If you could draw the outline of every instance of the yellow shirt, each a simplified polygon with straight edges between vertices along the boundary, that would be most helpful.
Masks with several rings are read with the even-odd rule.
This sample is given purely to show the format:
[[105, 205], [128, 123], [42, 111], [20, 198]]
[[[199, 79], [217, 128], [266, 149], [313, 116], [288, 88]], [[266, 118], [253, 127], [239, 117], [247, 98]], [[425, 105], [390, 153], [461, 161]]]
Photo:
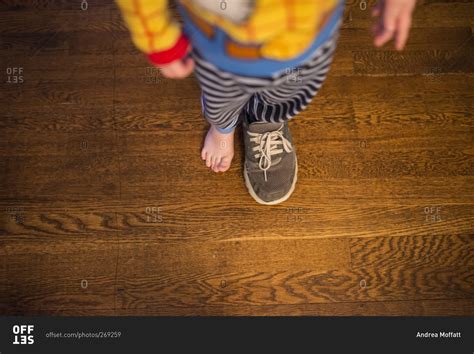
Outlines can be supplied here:
[[[229, 49], [240, 56], [240, 46], [253, 45], [258, 45], [258, 55], [264, 58], [279, 60], [284, 60], [296, 57], [309, 47], [323, 25], [339, 4], [339, 0], [181, 0], [180, 2], [201, 30], [211, 36], [214, 27], [222, 29], [236, 43]], [[180, 25], [173, 19], [166, 0], [115, 0], [121, 10], [126, 23], [131, 32], [133, 41], [140, 50], [148, 54], [164, 52], [172, 50], [182, 35]]]

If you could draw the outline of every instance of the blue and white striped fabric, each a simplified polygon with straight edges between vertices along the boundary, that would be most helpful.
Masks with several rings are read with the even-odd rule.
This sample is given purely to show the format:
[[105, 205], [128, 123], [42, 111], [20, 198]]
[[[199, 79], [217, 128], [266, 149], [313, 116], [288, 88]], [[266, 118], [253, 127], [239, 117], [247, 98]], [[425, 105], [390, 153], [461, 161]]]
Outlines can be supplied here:
[[283, 122], [292, 118], [305, 109], [310, 102], [316, 95], [325, 80], [331, 64], [339, 35], [340, 21], [328, 40], [319, 47], [310, 58], [298, 66], [276, 73], [271, 77], [266, 78], [258, 77], [248, 77], [223, 71], [207, 61], [194, 49], [191, 54], [196, 64], [194, 71], [202, 90], [201, 98], [203, 114], [209, 123], [217, 127], [221, 132], [226, 133], [233, 131], [243, 113], [252, 121]]

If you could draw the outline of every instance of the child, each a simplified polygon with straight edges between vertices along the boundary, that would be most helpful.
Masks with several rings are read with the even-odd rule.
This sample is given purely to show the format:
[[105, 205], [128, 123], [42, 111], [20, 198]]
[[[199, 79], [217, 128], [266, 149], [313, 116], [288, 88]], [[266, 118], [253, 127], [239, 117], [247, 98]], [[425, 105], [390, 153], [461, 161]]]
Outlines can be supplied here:
[[[223, 172], [229, 169], [234, 153], [233, 143], [235, 126], [242, 120], [244, 133], [245, 153], [244, 175], [246, 185], [252, 197], [261, 204], [271, 205], [280, 203], [288, 199], [294, 189], [297, 178], [297, 159], [287, 122], [306, 107], [318, 92], [328, 72], [336, 45], [344, 7], [344, 0], [179, 0], [178, 8], [184, 21], [183, 31], [172, 19], [167, 7], [167, 0], [116, 0], [130, 29], [134, 43], [167, 78], [184, 78], [194, 71], [202, 90], [201, 99], [203, 115], [211, 123], [200, 156], [214, 172]], [[371, 12], [379, 19], [374, 28], [376, 46], [381, 46], [394, 37], [396, 49], [401, 50], [405, 45], [416, 0], [381, 0]]]

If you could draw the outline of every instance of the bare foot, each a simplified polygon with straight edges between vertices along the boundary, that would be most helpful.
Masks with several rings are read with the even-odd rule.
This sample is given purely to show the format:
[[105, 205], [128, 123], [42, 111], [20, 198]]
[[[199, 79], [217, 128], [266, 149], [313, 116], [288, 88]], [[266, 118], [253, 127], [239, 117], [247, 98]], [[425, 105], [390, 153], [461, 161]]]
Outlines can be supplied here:
[[227, 134], [220, 133], [212, 124], [205, 138], [204, 146], [201, 153], [201, 158], [206, 161], [206, 166], [210, 168], [215, 172], [225, 172], [230, 168], [231, 162], [234, 155], [234, 135], [235, 131]]

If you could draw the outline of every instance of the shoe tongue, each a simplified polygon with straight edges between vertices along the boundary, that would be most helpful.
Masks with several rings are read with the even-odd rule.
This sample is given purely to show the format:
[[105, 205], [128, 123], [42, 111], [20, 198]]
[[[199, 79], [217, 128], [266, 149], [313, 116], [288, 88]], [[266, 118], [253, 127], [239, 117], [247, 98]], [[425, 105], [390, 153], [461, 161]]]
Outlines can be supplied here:
[[255, 123], [251, 123], [248, 127], [248, 131], [255, 133], [263, 134], [263, 133], [277, 130], [284, 124], [282, 123], [277, 123], [257, 122], [253, 122]]

